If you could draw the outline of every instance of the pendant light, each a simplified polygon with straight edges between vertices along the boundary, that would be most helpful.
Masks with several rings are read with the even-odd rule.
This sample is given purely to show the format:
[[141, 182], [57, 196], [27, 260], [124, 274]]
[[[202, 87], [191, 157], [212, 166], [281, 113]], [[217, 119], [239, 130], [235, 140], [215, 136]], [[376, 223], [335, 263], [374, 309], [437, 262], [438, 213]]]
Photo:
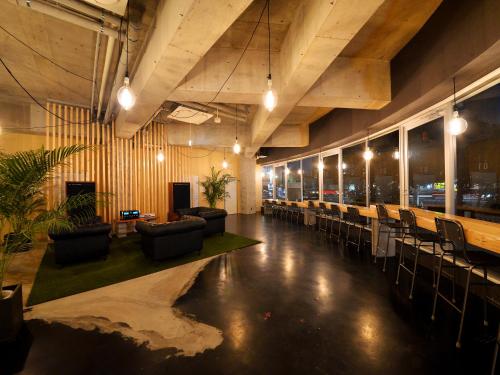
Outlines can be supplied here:
[[224, 147], [224, 158], [222, 163], [222, 167], [223, 169], [227, 169], [228, 167], [228, 162], [226, 160], [226, 150]]
[[268, 73], [267, 80], [268, 88], [263, 97], [263, 103], [266, 109], [270, 112], [276, 107], [277, 103], [277, 97], [276, 93], [273, 89], [272, 86], [271, 63], [271, 40], [270, 17], [270, 0], [267, 0], [267, 6], [268, 40]]
[[451, 134], [455, 136], [459, 135], [465, 132], [468, 126], [467, 122], [464, 118], [460, 116], [457, 105], [456, 100], [456, 93], [455, 76], [453, 79], [454, 101], [452, 119], [450, 120], [448, 125], [448, 129]]
[[365, 151], [363, 153], [363, 158], [367, 161], [371, 160], [373, 157], [373, 153], [370, 148], [369, 145], [369, 131], [368, 129], [368, 134]]
[[233, 150], [234, 154], [239, 154], [241, 151], [241, 146], [238, 142], [237, 129], [238, 131], [238, 108], [236, 103], [236, 112], [235, 123], [235, 127], [236, 133], [235, 142], [233, 146]]
[[157, 155], [157, 159], [159, 162], [163, 162], [165, 158], [164, 154], [161, 149], [160, 151]]
[[190, 123], [189, 131], [189, 135], [188, 146], [191, 147], [192, 147], [192, 124]]
[[392, 155], [394, 159], [399, 160], [400, 158], [400, 153], [398, 148], [395, 148], [395, 149]]
[[124, 85], [118, 90], [117, 94], [117, 98], [120, 105], [127, 111], [132, 108], [135, 104], [136, 98], [134, 93], [130, 86], [130, 82], [128, 66], [129, 44], [128, 45], [129, 39], [129, 27], [130, 13], [129, 6], [130, 0], [127, 3], [127, 19], [126, 42], [126, 70], [124, 80]]

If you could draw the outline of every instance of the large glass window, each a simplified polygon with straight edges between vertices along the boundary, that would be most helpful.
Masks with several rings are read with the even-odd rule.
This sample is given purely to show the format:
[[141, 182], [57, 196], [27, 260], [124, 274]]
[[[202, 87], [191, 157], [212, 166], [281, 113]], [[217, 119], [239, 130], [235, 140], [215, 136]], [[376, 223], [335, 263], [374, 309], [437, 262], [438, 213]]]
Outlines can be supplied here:
[[301, 166], [301, 162], [299, 159], [298, 161], [288, 162], [287, 165], [287, 200], [292, 201], [302, 201], [302, 194], [301, 183], [302, 185], [301, 177], [302, 173]]
[[343, 187], [343, 202], [347, 204], [351, 204], [363, 206], [366, 206], [366, 163], [363, 157], [363, 153], [366, 145], [363, 143], [342, 150]]
[[303, 200], [319, 200], [319, 183], [318, 160], [318, 156], [302, 159], [302, 171], [303, 193]]
[[370, 203], [382, 203], [399, 204], [400, 199], [399, 182], [399, 130], [369, 141], [369, 146], [373, 152], [374, 156], [370, 162]]
[[465, 101], [462, 114], [468, 123], [468, 130], [456, 138], [457, 159], [456, 214], [464, 216], [468, 216], [486, 220], [500, 222], [500, 83]]
[[275, 183], [276, 195], [276, 199], [284, 200], [286, 199], [285, 180], [285, 166], [279, 166], [275, 168]]
[[409, 180], [409, 202], [411, 206], [420, 207], [435, 211], [445, 212], [445, 184], [444, 161], [444, 137], [443, 118], [439, 118], [426, 124], [408, 131], [408, 151], [409, 157], [408, 162], [409, 168], [408, 172]]
[[337, 154], [329, 156], [323, 158], [323, 201], [339, 203], [339, 184], [338, 161], [338, 155]]
[[266, 166], [262, 168], [262, 199], [272, 199], [273, 197], [273, 167], [271, 166]]

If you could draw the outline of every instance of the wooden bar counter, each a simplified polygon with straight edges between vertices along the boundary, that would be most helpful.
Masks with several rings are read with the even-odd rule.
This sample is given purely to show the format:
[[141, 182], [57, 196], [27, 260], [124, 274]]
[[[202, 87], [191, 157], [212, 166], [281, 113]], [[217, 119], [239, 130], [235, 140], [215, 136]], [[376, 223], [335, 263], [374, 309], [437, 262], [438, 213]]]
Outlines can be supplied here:
[[[436, 212], [413, 207], [407, 207], [415, 213], [417, 220], [417, 225], [424, 229], [436, 232], [434, 218], [438, 217], [456, 220], [463, 225], [467, 242], [470, 244], [500, 255], [500, 224], [459, 216]], [[326, 206], [337, 205], [342, 212], [347, 212], [347, 207], [358, 207], [360, 215], [374, 219], [377, 219], [376, 207], [373, 205], [369, 207], [332, 203], [324, 202]], [[394, 205], [386, 205], [390, 217], [399, 220], [399, 208], [404, 206]], [[299, 207], [308, 208], [308, 202], [295, 202]], [[315, 207], [319, 207], [319, 201], [314, 201]], [[285, 201], [289, 205], [292, 201]], [[279, 204], [283, 201], [276, 200]]]

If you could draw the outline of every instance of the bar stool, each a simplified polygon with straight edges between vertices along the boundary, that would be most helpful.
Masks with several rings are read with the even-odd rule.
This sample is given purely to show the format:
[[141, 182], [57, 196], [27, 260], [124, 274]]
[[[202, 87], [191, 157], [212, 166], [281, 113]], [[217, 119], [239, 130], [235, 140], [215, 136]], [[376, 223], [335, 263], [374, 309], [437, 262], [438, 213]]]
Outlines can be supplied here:
[[[340, 209], [339, 206], [335, 205], [336, 204], [331, 204], [330, 214], [331, 214], [332, 219], [330, 231], [330, 238], [336, 237], [337, 238], [337, 242], [339, 243], [341, 238], [341, 229], [343, 220], [342, 219], [342, 214]], [[336, 234], [335, 235], [334, 228], [334, 221], [338, 222], [338, 230]]]
[[[406, 209], [399, 209], [400, 220], [403, 233], [401, 241], [400, 253], [396, 281], [396, 285], [399, 285], [399, 279], [401, 268], [412, 276], [409, 299], [413, 299], [413, 293], [419, 255], [429, 255], [433, 256], [433, 288], [435, 284], [435, 268], [434, 261], [436, 256], [435, 245], [439, 240], [437, 236], [433, 233], [427, 233], [419, 231], [416, 224], [416, 217], [413, 211]], [[412, 252], [414, 257], [414, 262], [411, 269], [405, 265], [405, 259], [404, 255], [406, 247], [405, 246], [405, 240], [408, 238], [411, 242], [412, 246], [410, 252]], [[427, 250], [427, 248], [422, 248], [422, 244], [432, 244], [432, 250]]]
[[[455, 220], [440, 218], [435, 218], [436, 228], [438, 233], [440, 245], [442, 250], [440, 258], [437, 280], [434, 297], [433, 309], [431, 319], [435, 321], [435, 314], [438, 296], [453, 307], [461, 316], [456, 346], [457, 348], [461, 348], [461, 338], [470, 286], [476, 284], [482, 285], [484, 289], [483, 300], [483, 325], [488, 326], [487, 315], [487, 309], [488, 297], [487, 293], [488, 283], [488, 267], [500, 267], [500, 258], [483, 251], [477, 250], [470, 250], [466, 240], [464, 230], [462, 224]], [[442, 270], [444, 267], [456, 269], [458, 268], [466, 270], [467, 274], [463, 301], [462, 306], [457, 305], [454, 300], [449, 300], [439, 289]], [[483, 278], [482, 283], [471, 283], [471, 274], [476, 270]], [[445, 259], [450, 264], [442, 266]]]
[[[306, 216], [305, 225], [308, 227], [312, 225], [312, 217], [318, 215], [318, 209], [315, 207], [314, 202], [315, 201], [308, 201], [308, 205], [307, 210], [308, 208], [309, 214]], [[312, 216], [311, 214], [312, 212]]]
[[272, 217], [278, 217], [280, 207], [279, 206], [278, 202], [275, 200], [273, 200], [272, 203]]
[[[354, 207], [347, 207], [347, 216], [346, 225], [347, 223], [346, 243], [347, 247], [350, 244], [356, 245], [358, 254], [360, 249], [362, 233], [364, 228], [358, 208]], [[357, 241], [350, 240], [350, 232], [351, 228], [358, 229]]]
[[285, 220], [287, 220], [287, 216], [288, 212], [287, 205], [286, 201], [282, 201], [280, 204], [280, 218], [282, 221], [284, 216]]
[[[378, 225], [378, 234], [377, 239], [376, 250], [374, 260], [375, 264], [380, 250], [383, 250], [384, 257], [383, 270], [381, 271], [385, 272], [386, 268], [387, 257], [389, 250], [390, 238], [398, 238], [398, 230], [402, 228], [401, 224], [395, 222], [389, 217], [388, 212], [384, 204], [377, 204], [376, 207], [377, 211]], [[386, 249], [380, 249], [380, 240], [381, 234], [388, 234], [387, 242], [385, 248]]]
[[[324, 202], [320, 202], [319, 204], [318, 221], [318, 230], [326, 233], [327, 231], [328, 224], [326, 214], [327, 208], [325, 203]], [[322, 223], [324, 219], [325, 225], [323, 229]]]
[[293, 222], [294, 215], [296, 218], [296, 224], [299, 224], [300, 216], [302, 214], [303, 214], [302, 208], [298, 206], [298, 204], [294, 202], [293, 201], [288, 209], [288, 210], [290, 213], [291, 218], [291, 222]]

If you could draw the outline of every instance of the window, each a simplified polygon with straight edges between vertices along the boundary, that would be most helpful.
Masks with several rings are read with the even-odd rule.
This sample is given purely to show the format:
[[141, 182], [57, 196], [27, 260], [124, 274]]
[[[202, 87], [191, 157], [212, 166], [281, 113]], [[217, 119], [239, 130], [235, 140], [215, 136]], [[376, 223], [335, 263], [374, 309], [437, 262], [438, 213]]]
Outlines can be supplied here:
[[262, 168], [262, 199], [272, 199], [273, 197], [273, 167], [271, 166], [266, 166]]
[[500, 103], [500, 84], [498, 84], [463, 102], [463, 110], [461, 114], [468, 121], [468, 128], [466, 132], [456, 137], [456, 162], [457, 168], [456, 179], [456, 214], [463, 216], [468, 216], [486, 220], [500, 222]]
[[298, 161], [288, 162], [287, 165], [287, 199], [290, 201], [301, 201], [302, 196], [301, 179], [302, 172], [301, 167], [301, 162], [299, 159]]
[[366, 206], [366, 163], [363, 157], [363, 153], [366, 145], [363, 143], [342, 150], [343, 187], [343, 203], [349, 204], [353, 204], [362, 206]]
[[408, 131], [408, 148], [409, 202], [411, 206], [424, 208], [436, 211], [444, 212], [445, 208], [445, 184], [444, 161], [444, 139], [443, 118], [439, 118], [426, 124]]
[[319, 183], [318, 160], [318, 156], [302, 159], [302, 171], [303, 193], [303, 200], [319, 200]]
[[323, 201], [330, 202], [339, 203], [339, 185], [338, 162], [338, 155], [337, 154], [329, 156], [323, 158], [323, 162], [324, 166], [323, 171]]
[[399, 204], [400, 199], [399, 182], [399, 130], [369, 141], [369, 146], [374, 155], [370, 162], [370, 203], [382, 203]]
[[275, 174], [274, 178], [275, 178], [276, 199], [286, 200], [285, 179], [285, 166], [279, 166], [275, 168]]

